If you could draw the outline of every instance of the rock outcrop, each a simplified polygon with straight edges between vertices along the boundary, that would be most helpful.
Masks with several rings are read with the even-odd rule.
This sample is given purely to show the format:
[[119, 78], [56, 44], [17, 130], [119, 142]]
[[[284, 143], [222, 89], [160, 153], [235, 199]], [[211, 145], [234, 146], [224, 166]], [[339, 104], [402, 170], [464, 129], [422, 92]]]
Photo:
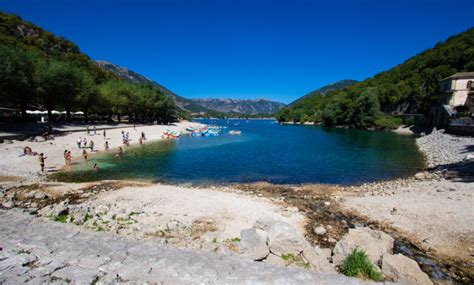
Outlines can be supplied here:
[[384, 254], [392, 252], [394, 241], [392, 237], [385, 233], [377, 230], [373, 230], [367, 227], [361, 227], [359, 228], [349, 229], [349, 233], [344, 236], [340, 241], [338, 241], [333, 251], [333, 263], [340, 266], [345, 259], [354, 249], [359, 248], [363, 249], [367, 253], [369, 260], [375, 264], [378, 264]]
[[390, 254], [384, 254], [382, 260], [382, 271], [385, 277], [389, 279], [393, 280], [399, 283], [409, 285], [432, 285], [433, 283], [429, 278], [427, 274], [423, 272], [415, 261], [401, 254], [392, 255]]
[[[240, 252], [244, 255], [254, 260], [261, 260], [266, 258], [270, 252], [269, 253], [269, 248], [266, 241], [266, 233], [261, 230], [257, 230], [252, 228], [253, 229], [245, 229], [240, 232], [241, 241], [240, 242]], [[259, 233], [258, 231], [262, 231], [264, 233]]]

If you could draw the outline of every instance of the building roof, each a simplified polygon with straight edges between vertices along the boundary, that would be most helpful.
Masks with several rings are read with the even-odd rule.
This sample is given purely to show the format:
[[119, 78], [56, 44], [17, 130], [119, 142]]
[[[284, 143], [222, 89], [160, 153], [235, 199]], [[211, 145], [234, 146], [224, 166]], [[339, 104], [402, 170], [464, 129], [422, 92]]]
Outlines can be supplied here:
[[458, 72], [460, 73], [456, 73], [446, 78], [442, 79], [443, 81], [449, 79], [466, 78], [474, 78], [474, 72]]

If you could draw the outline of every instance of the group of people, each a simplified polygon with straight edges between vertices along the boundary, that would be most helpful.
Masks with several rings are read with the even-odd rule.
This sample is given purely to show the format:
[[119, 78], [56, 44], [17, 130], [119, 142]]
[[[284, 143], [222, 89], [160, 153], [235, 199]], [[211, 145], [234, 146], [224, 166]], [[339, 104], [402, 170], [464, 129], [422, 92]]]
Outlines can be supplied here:
[[87, 140], [87, 138], [86, 137], [82, 138], [80, 136], [76, 142], [76, 143], [79, 149], [84, 148], [90, 148], [92, 152], [94, 149], [95, 143], [91, 139], [88, 145]]
[[[86, 137], [79, 137], [76, 142], [79, 149], [83, 149], [82, 155], [86, 163], [88, 162], [88, 153], [86, 149], [89, 148], [93, 153], [95, 144], [91, 139], [88, 144], [88, 141]], [[72, 165], [72, 155], [70, 150], [64, 150], [64, 157], [65, 165], [68, 166]], [[39, 153], [39, 160], [42, 172], [44, 172], [45, 161], [47, 157], [43, 153]], [[122, 137], [124, 145], [128, 146], [130, 145], [129, 132], [125, 133], [122, 129]], [[104, 146], [105, 151], [110, 151], [110, 146], [107, 140], [107, 135], [106, 130], [103, 130], [103, 136], [105, 141]], [[24, 155], [38, 155], [38, 153], [32, 151], [30, 147], [26, 146], [24, 149]], [[145, 133], [142, 131], [138, 141], [142, 146], [146, 138]], [[119, 159], [123, 157], [123, 151], [122, 147], [119, 147], [118, 151], [114, 156]], [[97, 163], [94, 163], [93, 168], [94, 172], [99, 170]], [[90, 130], [88, 125], [87, 128], [87, 134], [90, 135]], [[96, 129], [94, 125], [93, 130], [94, 136], [96, 133]]]

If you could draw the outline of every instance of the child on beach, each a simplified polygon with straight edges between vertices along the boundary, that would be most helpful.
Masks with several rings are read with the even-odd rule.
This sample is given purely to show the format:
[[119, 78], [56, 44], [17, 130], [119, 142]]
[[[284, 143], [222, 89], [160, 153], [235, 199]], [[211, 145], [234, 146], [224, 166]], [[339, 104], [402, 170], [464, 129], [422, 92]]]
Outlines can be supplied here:
[[68, 151], [66, 161], [67, 159], [67, 164], [70, 165], [72, 164], [72, 156], [71, 151]]
[[105, 151], [109, 151], [109, 144], [107, 140], [104, 145]]
[[45, 157], [43, 153], [40, 153], [39, 158], [40, 165], [41, 169], [41, 172], [44, 172], [45, 163], [45, 159], [48, 157]]
[[88, 161], [88, 155], [86, 150], [84, 148], [82, 155], [84, 157], [86, 164]]
[[122, 147], [119, 147], [118, 153], [115, 155], [115, 157], [121, 159], [123, 155], [123, 151]]
[[93, 168], [94, 171], [99, 171], [99, 167], [98, 167], [97, 163], [94, 163]]

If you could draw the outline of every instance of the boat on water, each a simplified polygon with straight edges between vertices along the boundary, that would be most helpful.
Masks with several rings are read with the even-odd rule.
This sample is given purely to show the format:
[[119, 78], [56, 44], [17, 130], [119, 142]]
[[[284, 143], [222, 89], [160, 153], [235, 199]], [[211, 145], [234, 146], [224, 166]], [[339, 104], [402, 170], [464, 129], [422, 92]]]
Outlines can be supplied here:
[[239, 135], [243, 132], [236, 130], [232, 130], [228, 132], [230, 133], [228, 134], [235, 135]]
[[180, 133], [176, 131], [170, 130], [168, 130], [164, 132], [162, 136], [163, 138], [167, 138], [176, 139], [180, 136]]

